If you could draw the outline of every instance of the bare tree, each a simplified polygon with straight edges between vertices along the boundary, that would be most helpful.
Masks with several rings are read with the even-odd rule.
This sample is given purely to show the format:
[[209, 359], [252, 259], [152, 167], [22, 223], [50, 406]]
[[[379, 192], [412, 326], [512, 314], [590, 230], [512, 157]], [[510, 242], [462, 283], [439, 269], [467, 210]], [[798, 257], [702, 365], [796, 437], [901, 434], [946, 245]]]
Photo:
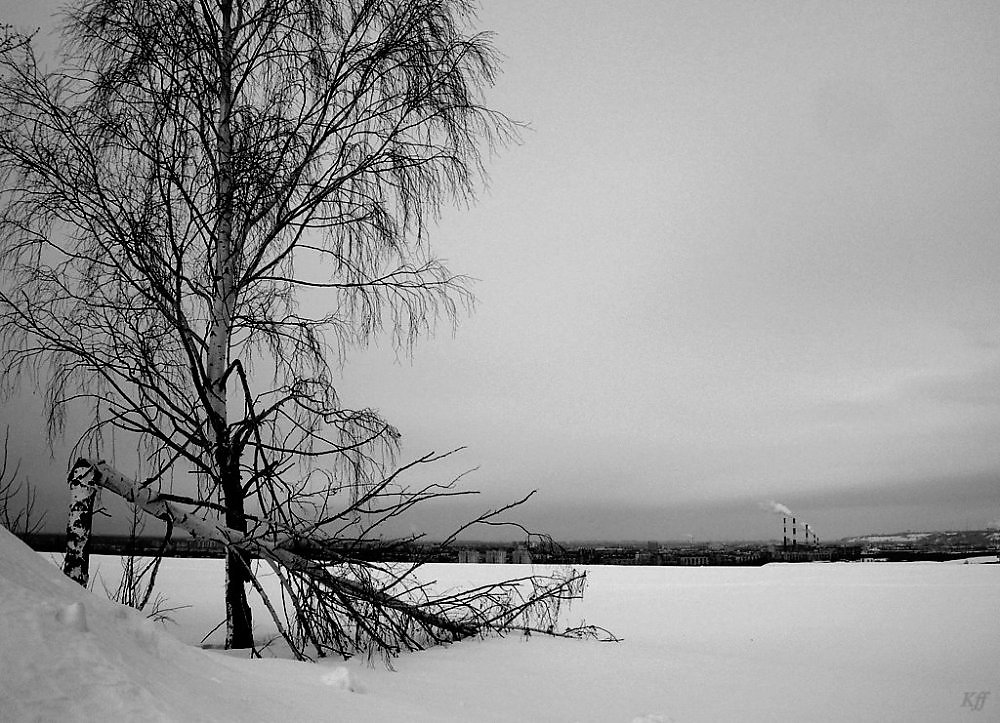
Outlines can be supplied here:
[[[407, 490], [394, 463], [400, 434], [374, 410], [347, 408], [332, 380], [348, 349], [385, 332], [401, 349], [472, 301], [465, 282], [430, 254], [425, 233], [445, 203], [470, 201], [483, 173], [482, 154], [512, 138], [516, 124], [483, 104], [482, 93], [494, 81], [495, 55], [488, 35], [468, 32], [472, 4], [457, 0], [80, 0], [66, 14], [61, 68], [46, 71], [27, 39], [11, 36], [0, 48], [0, 263], [7, 283], [0, 293], [3, 373], [29, 375], [45, 389], [50, 435], [61, 433], [70, 408], [84, 408], [93, 422], [77, 442], [79, 453], [105, 457], [109, 438], [143, 450], [142, 484], [203, 516], [217, 515], [234, 535], [316, 541], [325, 550], [361, 549], [397, 515], [427, 500], [458, 493], [451, 484]], [[254, 642], [245, 585], [254, 582], [247, 545], [227, 545], [227, 647], [248, 647]], [[289, 594], [302, 610], [316, 603], [311, 588]], [[177, 475], [196, 480], [178, 495], [173, 487]]]

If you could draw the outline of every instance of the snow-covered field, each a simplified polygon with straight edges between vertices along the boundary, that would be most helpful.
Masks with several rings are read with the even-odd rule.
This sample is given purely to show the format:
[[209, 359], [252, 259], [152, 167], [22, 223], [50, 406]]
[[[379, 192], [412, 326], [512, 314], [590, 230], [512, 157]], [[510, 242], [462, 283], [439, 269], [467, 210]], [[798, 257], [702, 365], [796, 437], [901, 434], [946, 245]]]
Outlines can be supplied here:
[[[567, 622], [585, 621], [606, 626], [625, 639], [617, 644], [519, 637], [467, 642], [397, 658], [392, 671], [358, 661], [333, 661], [315, 665], [275, 659], [247, 660], [194, 646], [221, 618], [221, 562], [189, 559], [166, 560], [160, 582], [172, 605], [193, 605], [174, 614], [176, 624], [164, 628], [69, 582], [47, 558], [32, 552], [0, 527], [0, 720], [5, 721], [559, 721], [922, 721], [1000, 720], [1000, 565], [927, 563], [772, 565], [761, 568], [591, 568], [587, 598], [572, 608]], [[511, 567], [438, 565], [427, 572], [442, 583], [477, 582], [522, 570]], [[98, 559], [106, 579], [117, 573], [117, 559]]]

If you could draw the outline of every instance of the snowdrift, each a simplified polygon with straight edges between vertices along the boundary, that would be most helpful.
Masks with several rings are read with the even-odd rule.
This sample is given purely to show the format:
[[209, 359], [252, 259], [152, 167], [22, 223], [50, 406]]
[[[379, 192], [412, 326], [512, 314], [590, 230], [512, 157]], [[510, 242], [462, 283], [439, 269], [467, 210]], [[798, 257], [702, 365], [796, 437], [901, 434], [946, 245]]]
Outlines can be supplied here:
[[[144, 616], [83, 589], [63, 576], [60, 570], [0, 526], [0, 721], [170, 721], [365, 720], [368, 706], [363, 700], [353, 706], [350, 673], [343, 667], [313, 666], [282, 660], [242, 660], [187, 645]], [[392, 715], [393, 702], [386, 701], [385, 712]]]

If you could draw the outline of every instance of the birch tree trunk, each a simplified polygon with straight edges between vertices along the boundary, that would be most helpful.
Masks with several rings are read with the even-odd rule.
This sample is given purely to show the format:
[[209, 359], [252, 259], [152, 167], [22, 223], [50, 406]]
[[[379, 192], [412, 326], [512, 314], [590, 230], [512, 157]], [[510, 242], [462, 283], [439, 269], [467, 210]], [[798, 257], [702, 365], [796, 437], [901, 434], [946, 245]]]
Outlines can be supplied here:
[[67, 538], [63, 570], [64, 574], [86, 588], [89, 581], [89, 543], [92, 530], [93, 507], [97, 488], [85, 478], [70, 475], [70, 486], [71, 501], [67, 527]]
[[[234, 447], [229, 430], [227, 379], [228, 360], [235, 300], [235, 263], [237, 256], [233, 236], [233, 160], [232, 119], [233, 97], [232, 74], [234, 36], [231, 0], [220, 2], [221, 20], [221, 44], [218, 69], [219, 79], [218, 117], [216, 127], [216, 141], [218, 172], [212, 303], [206, 363], [207, 389], [214, 440], [214, 460], [222, 491], [226, 526], [245, 534], [247, 529], [245, 517], [244, 495], [241, 483], [239, 451]], [[229, 547], [226, 557], [225, 599], [226, 603], [226, 648], [245, 648], [253, 645], [251, 612], [246, 597], [249, 559], [239, 550]]]

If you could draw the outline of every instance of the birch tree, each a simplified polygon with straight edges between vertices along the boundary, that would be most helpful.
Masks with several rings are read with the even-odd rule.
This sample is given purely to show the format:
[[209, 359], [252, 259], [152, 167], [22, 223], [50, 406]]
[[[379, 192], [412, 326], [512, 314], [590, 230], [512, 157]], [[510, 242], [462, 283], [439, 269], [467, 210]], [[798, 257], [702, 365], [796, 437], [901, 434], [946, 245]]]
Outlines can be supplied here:
[[[451, 322], [470, 299], [467, 284], [431, 254], [426, 232], [445, 204], [469, 202], [482, 178], [484, 154], [513, 137], [516, 125], [482, 100], [497, 71], [490, 35], [470, 31], [473, 7], [462, 0], [78, 0], [66, 9], [59, 66], [49, 69], [25, 37], [8, 32], [0, 51], [0, 252], [4, 282], [0, 295], [4, 374], [27, 376], [44, 390], [50, 435], [63, 433], [68, 416], [91, 420], [75, 447], [80, 453], [106, 457], [109, 438], [142, 449], [141, 485], [168, 494], [240, 535], [348, 536], [364, 517], [386, 509], [399, 433], [373, 409], [348, 407], [334, 384], [335, 371], [351, 348], [384, 333], [403, 349], [440, 321]], [[251, 566], [246, 545], [226, 548], [227, 648], [252, 645], [252, 620], [246, 594]], [[392, 517], [415, 502], [449, 492], [428, 488], [396, 497]], [[175, 481], [180, 469], [195, 481], [188, 488]]]

